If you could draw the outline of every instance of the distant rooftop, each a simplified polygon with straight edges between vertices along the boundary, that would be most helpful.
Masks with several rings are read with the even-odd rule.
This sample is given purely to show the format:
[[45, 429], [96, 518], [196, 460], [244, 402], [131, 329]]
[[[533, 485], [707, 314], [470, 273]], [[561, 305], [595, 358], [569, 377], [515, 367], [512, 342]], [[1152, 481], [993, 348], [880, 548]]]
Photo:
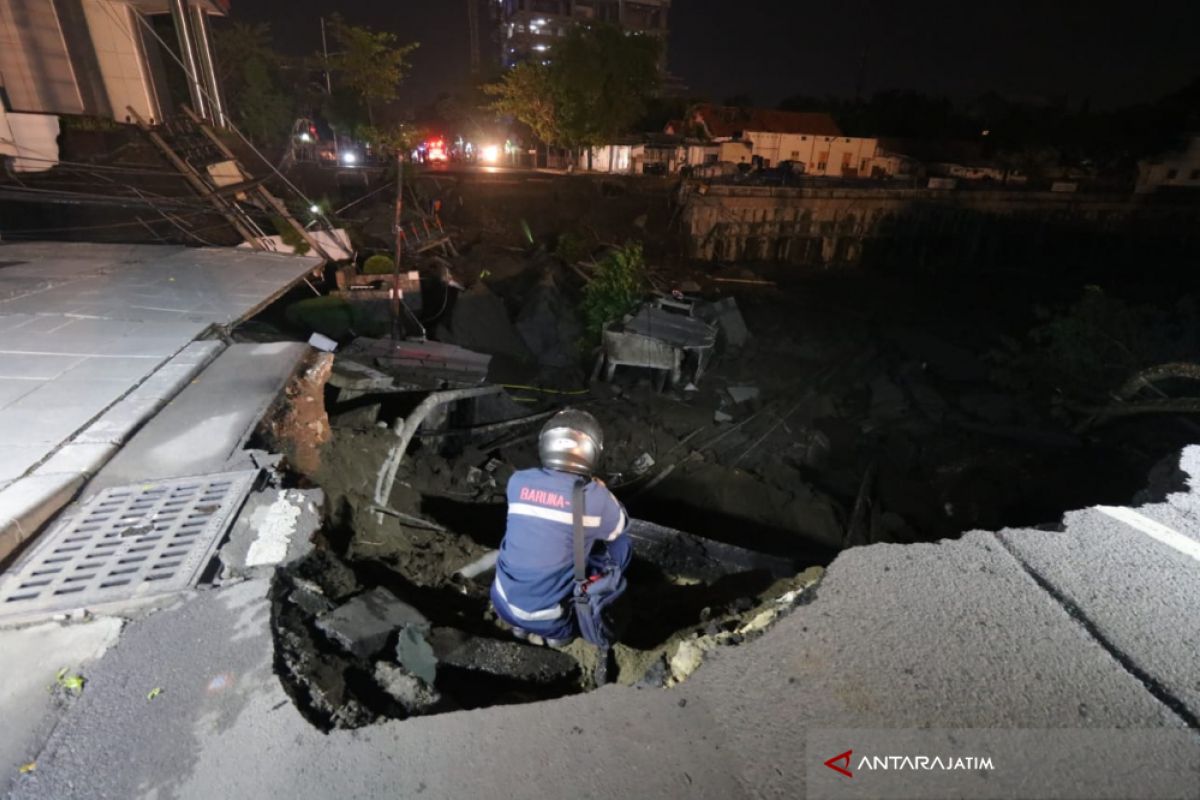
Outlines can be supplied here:
[[760, 108], [718, 106], [705, 104], [694, 108], [691, 114], [692, 121], [704, 127], [712, 138], [736, 138], [750, 131], [774, 133], [805, 134], [817, 136], [842, 136], [841, 130], [831, 115], [821, 112], [794, 112]]

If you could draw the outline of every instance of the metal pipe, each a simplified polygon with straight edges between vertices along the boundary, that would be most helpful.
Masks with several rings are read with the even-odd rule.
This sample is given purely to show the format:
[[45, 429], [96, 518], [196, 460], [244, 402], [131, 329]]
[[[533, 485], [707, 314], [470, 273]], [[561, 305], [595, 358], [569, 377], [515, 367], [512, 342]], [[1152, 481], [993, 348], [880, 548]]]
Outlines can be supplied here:
[[[406, 419], [398, 420], [395, 429], [397, 440], [381, 467], [377, 476], [374, 498], [376, 506], [387, 506], [395, 481], [398, 469], [408, 447], [417, 430], [433, 410], [440, 405], [466, 399], [474, 398], [503, 392], [503, 386], [489, 386], [445, 391], [429, 394]], [[376, 511], [377, 520], [382, 520], [381, 512]]]
[[208, 12], [199, 5], [191, 6], [193, 39], [200, 63], [201, 73], [207, 92], [207, 98], [209, 102], [209, 118], [213, 125], [223, 128], [227, 126], [221, 89], [217, 73], [215, 57], [212, 47], [211, 31]]
[[179, 43], [181, 61], [187, 78], [192, 107], [201, 117], [207, 117], [207, 103], [203, 86], [201, 82], [199, 67], [188, 19], [186, 0], [170, 0], [169, 5]]
[[482, 556], [459, 569], [455, 574], [467, 580], [472, 580], [477, 577], [484, 574], [495, 570], [498, 560], [499, 550], [490, 550]]

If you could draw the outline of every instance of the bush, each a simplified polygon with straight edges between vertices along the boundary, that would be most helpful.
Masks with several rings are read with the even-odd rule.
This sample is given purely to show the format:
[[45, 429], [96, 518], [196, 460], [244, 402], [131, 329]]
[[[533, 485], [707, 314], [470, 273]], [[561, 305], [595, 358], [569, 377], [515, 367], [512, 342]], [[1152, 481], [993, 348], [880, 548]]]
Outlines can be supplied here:
[[578, 233], [567, 231], [558, 236], [555, 248], [554, 255], [565, 263], [574, 264], [584, 259], [589, 255], [591, 248], [586, 238]]
[[629, 243], [625, 247], [612, 250], [602, 259], [592, 280], [585, 288], [581, 309], [584, 319], [586, 335], [594, 342], [599, 340], [605, 326], [633, 311], [643, 298], [645, 283], [645, 264], [642, 246], [637, 243]]
[[389, 275], [394, 273], [394, 261], [391, 256], [380, 254], [376, 254], [368, 258], [363, 265], [362, 270], [362, 274], [367, 275]]

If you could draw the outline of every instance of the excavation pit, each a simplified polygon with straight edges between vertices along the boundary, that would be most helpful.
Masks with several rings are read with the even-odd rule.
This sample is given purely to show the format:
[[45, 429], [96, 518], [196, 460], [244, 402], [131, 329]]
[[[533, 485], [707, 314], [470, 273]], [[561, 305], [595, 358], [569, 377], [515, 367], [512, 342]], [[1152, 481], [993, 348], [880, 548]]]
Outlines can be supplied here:
[[[478, 559], [483, 546], [452, 531], [411, 531], [388, 519], [366, 536], [406, 537], [410, 533], [424, 534], [417, 548], [425, 558], [407, 560], [394, 552], [363, 556], [363, 534], [348, 533], [349, 548], [341, 556], [328, 546], [277, 572], [272, 591], [272, 627], [276, 645], [276, 666], [284, 685], [308, 720], [323, 730], [361, 727], [381, 720], [546, 700], [595, 689], [596, 649], [579, 639], [560, 650], [517, 640], [496, 617], [488, 601], [490, 570], [466, 579], [456, 569]], [[706, 540], [637, 521], [629, 529], [636, 550], [620, 615], [627, 620], [613, 654], [610, 681], [627, 686], [664, 687], [686, 680], [701, 663], [703, 655], [722, 646], [736, 646], [761, 633], [775, 618], [811, 598], [822, 571], [818, 567], [798, 574], [792, 561]], [[495, 508], [480, 507], [477, 519], [494, 519]]]

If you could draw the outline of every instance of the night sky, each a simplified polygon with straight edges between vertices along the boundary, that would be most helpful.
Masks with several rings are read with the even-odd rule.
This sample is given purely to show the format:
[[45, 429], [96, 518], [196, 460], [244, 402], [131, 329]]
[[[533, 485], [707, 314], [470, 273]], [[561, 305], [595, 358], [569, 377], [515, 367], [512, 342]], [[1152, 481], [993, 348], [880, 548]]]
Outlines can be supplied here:
[[[1096, 109], [1154, 99], [1200, 76], [1200, 3], [1195, 0], [1156, 0], [1142, 4], [1099, 0], [841, 0], [837, 2], [798, 0], [677, 0], [672, 5], [671, 68], [697, 94], [720, 98], [747, 93], [759, 104], [774, 105], [790, 94], [853, 96], [865, 53], [864, 88], [868, 94], [880, 89], [905, 88], [966, 99], [992, 89], [1013, 98], [1069, 97], [1074, 103], [1089, 98]], [[234, 0], [234, 19], [271, 21], [280, 48], [296, 53], [312, 52], [319, 46], [318, 15], [337, 9], [351, 22], [389, 29], [422, 43], [404, 97], [416, 106], [460, 85], [468, 78], [466, 0]]]

